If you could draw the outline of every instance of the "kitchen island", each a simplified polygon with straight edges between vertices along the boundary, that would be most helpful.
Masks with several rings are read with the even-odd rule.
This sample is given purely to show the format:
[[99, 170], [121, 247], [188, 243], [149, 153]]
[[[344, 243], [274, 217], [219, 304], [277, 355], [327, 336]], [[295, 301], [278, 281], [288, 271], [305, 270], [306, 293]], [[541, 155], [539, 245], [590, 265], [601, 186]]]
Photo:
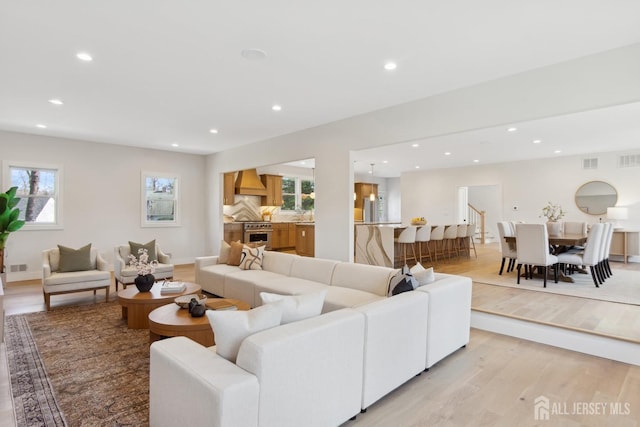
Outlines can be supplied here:
[[355, 262], [359, 263], [389, 267], [396, 267], [395, 256], [395, 248], [394, 237], [402, 230], [407, 227], [397, 223], [369, 223], [365, 224], [355, 224]]

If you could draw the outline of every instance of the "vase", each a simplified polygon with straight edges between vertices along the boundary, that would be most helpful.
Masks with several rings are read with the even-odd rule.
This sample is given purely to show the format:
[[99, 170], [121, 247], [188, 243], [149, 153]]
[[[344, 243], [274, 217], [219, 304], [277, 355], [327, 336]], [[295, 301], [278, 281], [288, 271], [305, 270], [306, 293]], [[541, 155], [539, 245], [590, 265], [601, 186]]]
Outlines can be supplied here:
[[547, 224], [548, 235], [551, 236], [558, 236], [562, 235], [562, 223], [554, 221], [548, 221]]
[[135, 279], [135, 284], [139, 292], [149, 292], [153, 286], [155, 282], [155, 278], [151, 273], [146, 275], [138, 275]]

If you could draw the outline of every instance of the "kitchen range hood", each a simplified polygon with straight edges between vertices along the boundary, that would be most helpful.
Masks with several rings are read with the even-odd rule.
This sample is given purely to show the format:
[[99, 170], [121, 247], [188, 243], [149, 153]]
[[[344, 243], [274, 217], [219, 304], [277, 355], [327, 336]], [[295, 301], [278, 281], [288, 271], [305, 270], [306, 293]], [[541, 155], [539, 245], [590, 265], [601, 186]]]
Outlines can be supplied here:
[[265, 187], [262, 183], [257, 173], [256, 169], [239, 170], [235, 183], [235, 194], [244, 195], [267, 196], [267, 191]]

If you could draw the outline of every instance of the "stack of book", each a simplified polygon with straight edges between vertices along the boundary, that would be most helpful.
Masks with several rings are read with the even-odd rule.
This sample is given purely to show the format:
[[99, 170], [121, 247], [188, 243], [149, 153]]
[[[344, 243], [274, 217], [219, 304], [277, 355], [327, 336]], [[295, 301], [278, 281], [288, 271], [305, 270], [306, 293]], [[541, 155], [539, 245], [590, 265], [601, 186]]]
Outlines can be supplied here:
[[168, 282], [163, 282], [161, 286], [161, 293], [180, 293], [185, 291], [186, 287], [185, 283], [183, 282], [172, 282], [166, 281]]

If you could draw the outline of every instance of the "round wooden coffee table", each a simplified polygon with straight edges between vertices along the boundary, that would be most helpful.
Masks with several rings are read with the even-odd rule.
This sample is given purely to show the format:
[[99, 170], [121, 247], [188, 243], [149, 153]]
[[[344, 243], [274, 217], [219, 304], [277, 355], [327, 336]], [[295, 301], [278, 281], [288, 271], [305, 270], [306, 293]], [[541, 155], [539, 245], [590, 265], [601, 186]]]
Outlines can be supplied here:
[[[215, 345], [214, 333], [206, 315], [201, 317], [192, 317], [187, 309], [181, 309], [177, 304], [173, 303], [155, 309], [148, 315], [149, 327], [149, 339], [150, 343], [165, 337], [184, 336], [189, 338], [207, 347]], [[225, 306], [234, 306], [239, 310], [249, 310], [251, 306], [247, 303], [239, 300], [223, 298], [209, 298], [206, 303], [208, 308], [216, 309], [220, 309]]]
[[150, 292], [139, 292], [135, 286], [129, 286], [117, 293], [118, 301], [122, 308], [122, 318], [127, 320], [128, 327], [131, 329], [145, 329], [149, 327], [148, 317], [150, 312], [159, 307], [173, 302], [176, 297], [181, 295], [198, 293], [202, 290], [199, 284], [185, 282], [186, 288], [184, 292], [178, 293], [161, 293], [161, 287], [160, 283], [155, 283]]

